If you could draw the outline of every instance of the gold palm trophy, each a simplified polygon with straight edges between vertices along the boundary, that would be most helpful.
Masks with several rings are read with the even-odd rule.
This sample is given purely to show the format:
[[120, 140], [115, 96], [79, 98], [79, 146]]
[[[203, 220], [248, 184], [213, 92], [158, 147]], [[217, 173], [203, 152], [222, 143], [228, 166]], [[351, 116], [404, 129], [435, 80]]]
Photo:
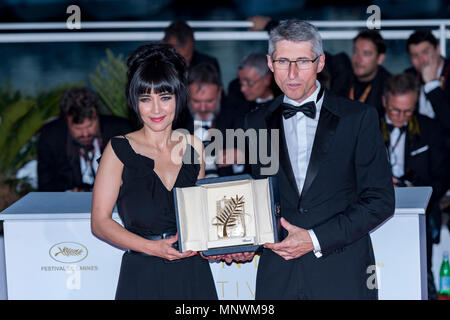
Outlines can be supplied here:
[[239, 197], [237, 194], [235, 198], [232, 197], [228, 199], [224, 195], [224, 198], [216, 202], [217, 204], [217, 215], [213, 218], [212, 225], [217, 226], [217, 235], [219, 239], [234, 238], [241, 237], [245, 237], [246, 235], [245, 213], [244, 208], [245, 201], [243, 196]]

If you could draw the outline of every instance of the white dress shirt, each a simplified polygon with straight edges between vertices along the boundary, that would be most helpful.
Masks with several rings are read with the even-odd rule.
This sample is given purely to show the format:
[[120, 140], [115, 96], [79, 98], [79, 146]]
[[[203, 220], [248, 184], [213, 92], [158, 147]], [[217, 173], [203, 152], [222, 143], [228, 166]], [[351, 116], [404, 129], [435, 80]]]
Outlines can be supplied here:
[[205, 120], [195, 119], [194, 120], [194, 136], [196, 137], [202, 141], [206, 141], [209, 137], [208, 129], [206, 128], [211, 128], [212, 126], [212, 119]]
[[[395, 127], [390, 134], [390, 144], [389, 148], [390, 162], [392, 170], [392, 176], [399, 178], [404, 176], [405, 150], [405, 142], [406, 132], [401, 133], [400, 128]], [[386, 124], [393, 124], [388, 117], [386, 117]]]
[[[291, 165], [295, 178], [297, 187], [300, 195], [302, 191], [311, 154], [319, 118], [323, 100], [323, 95], [320, 100], [316, 103], [316, 115], [314, 119], [312, 119], [299, 112], [294, 116], [288, 119], [282, 118], [285, 134], [286, 144], [288, 148], [288, 152]], [[304, 100], [301, 104], [284, 96], [283, 102], [298, 106], [311, 101], [315, 102], [320, 89], [320, 82], [316, 81], [317, 88], [311, 96]], [[322, 256], [319, 242], [313, 230], [308, 230], [314, 245], [314, 253], [318, 258]]]
[[275, 98], [274, 97], [273, 95], [272, 95], [270, 95], [266, 98], [256, 98], [255, 102], [258, 104], [266, 103], [267, 102]]
[[[194, 116], [194, 136], [201, 140], [203, 142], [207, 141], [209, 142], [211, 138], [209, 131], [213, 124], [214, 114], [207, 118], [209, 119], [203, 120], [198, 118]], [[218, 177], [217, 172], [216, 174], [217, 169], [216, 162], [216, 157], [209, 154], [205, 154], [205, 178], [214, 177]]]
[[[93, 147], [94, 147], [93, 151], [89, 151], [87, 155], [88, 158], [93, 160], [91, 161], [86, 161], [81, 155], [80, 158], [80, 168], [82, 175], [82, 179], [83, 183], [88, 184], [93, 184], [95, 179], [95, 177], [93, 173], [96, 173], [98, 169], [99, 163], [98, 165], [97, 159], [100, 158], [101, 154], [100, 149], [99, 142], [97, 138], [96, 137], [93, 141]], [[91, 168], [92, 165], [92, 170]]]

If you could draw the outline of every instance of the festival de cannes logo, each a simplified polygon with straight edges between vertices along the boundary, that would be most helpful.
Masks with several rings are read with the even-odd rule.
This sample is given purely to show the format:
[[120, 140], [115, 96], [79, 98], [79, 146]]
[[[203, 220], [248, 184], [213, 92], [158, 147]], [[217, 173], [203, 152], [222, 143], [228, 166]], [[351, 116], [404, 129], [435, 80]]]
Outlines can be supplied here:
[[88, 253], [88, 249], [83, 245], [78, 243], [72, 242], [62, 242], [52, 246], [49, 251], [49, 254], [52, 259], [58, 262], [65, 263], [75, 263], [79, 262], [83, 260], [87, 257]]

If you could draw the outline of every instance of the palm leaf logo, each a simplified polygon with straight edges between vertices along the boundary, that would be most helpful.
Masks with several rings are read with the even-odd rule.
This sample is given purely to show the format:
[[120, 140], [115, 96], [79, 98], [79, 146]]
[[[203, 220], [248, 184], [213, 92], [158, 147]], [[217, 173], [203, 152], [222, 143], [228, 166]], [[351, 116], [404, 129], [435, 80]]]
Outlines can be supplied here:
[[227, 227], [235, 227], [238, 223], [240, 216], [244, 215], [243, 208], [245, 201], [243, 200], [244, 196], [239, 197], [237, 194], [235, 198], [231, 197], [227, 202], [224, 208], [220, 210], [214, 219], [213, 225], [218, 226], [223, 226], [222, 238], [228, 238]]

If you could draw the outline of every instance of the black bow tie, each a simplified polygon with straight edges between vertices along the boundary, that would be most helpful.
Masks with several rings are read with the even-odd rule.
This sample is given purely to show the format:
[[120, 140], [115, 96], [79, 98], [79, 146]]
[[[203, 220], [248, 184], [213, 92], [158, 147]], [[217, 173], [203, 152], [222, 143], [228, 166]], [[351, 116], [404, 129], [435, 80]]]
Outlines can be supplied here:
[[[393, 133], [392, 132], [394, 128], [399, 128], [392, 125], [393, 124], [386, 123], [387, 128], [389, 132], [389, 133]], [[403, 126], [398, 129], [400, 129], [400, 133], [401, 133], [405, 132], [408, 126], [406, 125]]]
[[[312, 101], [306, 103], [299, 106], [295, 106], [291, 104], [287, 103], [282, 103], [281, 106], [283, 109], [282, 113], [284, 118], [288, 119], [294, 116], [297, 112], [301, 112], [305, 114], [308, 117], [314, 119], [316, 115], [317, 108], [316, 107], [316, 103]], [[317, 96], [316, 101], [317, 102], [321, 99], [324, 90], [322, 85], [321, 88]]]
[[283, 109], [283, 116], [285, 119], [289, 119], [297, 114], [297, 112], [301, 112], [305, 114], [308, 117], [314, 119], [316, 114], [316, 104], [312, 101], [311, 101], [299, 106], [295, 106], [291, 104], [287, 103], [282, 103], [281, 106]]

